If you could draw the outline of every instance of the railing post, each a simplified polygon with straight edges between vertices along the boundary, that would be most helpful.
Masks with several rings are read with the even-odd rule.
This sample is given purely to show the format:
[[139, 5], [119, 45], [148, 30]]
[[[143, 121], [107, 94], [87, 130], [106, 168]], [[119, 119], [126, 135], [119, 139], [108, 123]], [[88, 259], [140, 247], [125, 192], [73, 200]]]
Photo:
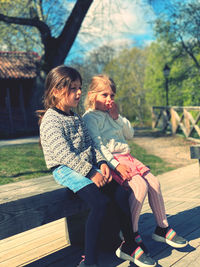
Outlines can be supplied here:
[[186, 131], [187, 137], [189, 136], [190, 130], [190, 123], [188, 113], [186, 109], [184, 108], [183, 107], [184, 119], [184, 123]]
[[154, 107], [152, 107], [152, 129], [156, 128], [155, 127], [155, 120]]
[[194, 146], [191, 146], [190, 149], [190, 153], [191, 159], [198, 159], [199, 167], [199, 177], [200, 175], [200, 146], [198, 145]]
[[170, 110], [171, 116], [171, 124], [172, 134], [175, 134], [177, 129], [177, 124], [176, 113], [173, 108], [172, 106]]

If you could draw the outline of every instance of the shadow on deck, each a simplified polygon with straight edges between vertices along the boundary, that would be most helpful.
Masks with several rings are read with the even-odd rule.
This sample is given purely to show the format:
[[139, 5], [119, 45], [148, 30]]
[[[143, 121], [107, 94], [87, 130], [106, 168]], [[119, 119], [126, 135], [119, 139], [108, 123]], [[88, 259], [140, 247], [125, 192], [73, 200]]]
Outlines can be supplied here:
[[[140, 228], [144, 230], [141, 232], [144, 240], [153, 258], [158, 261], [157, 267], [162, 266], [164, 267], [173, 266], [187, 266], [195, 267], [199, 266], [200, 244], [200, 208], [199, 206], [177, 213], [176, 215], [168, 216], [169, 223], [180, 233], [186, 238], [187, 238], [190, 244], [186, 247], [181, 249], [176, 249], [172, 248], [167, 245], [162, 243], [158, 243], [154, 241], [150, 238], [155, 226], [154, 219], [152, 213], [146, 213], [141, 215], [140, 222]], [[34, 267], [46, 266], [59, 267], [75, 267], [81, 259], [81, 255], [83, 255], [83, 248], [76, 246], [70, 246], [25, 266]], [[114, 252], [103, 252], [101, 251], [99, 259], [99, 266], [104, 267], [108, 267], [121, 266], [121, 267], [136, 266], [129, 262], [125, 262], [121, 260], [116, 257]], [[189, 255], [193, 253], [197, 254], [195, 257]], [[188, 262], [187, 258], [191, 259]], [[163, 263], [159, 263], [161, 260]]]

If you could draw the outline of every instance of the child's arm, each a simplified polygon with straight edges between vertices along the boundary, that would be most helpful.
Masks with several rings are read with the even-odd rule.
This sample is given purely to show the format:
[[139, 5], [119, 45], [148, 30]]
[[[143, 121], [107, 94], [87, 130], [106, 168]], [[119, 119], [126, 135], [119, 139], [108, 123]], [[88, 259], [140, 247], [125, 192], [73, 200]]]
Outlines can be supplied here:
[[90, 178], [97, 186], [98, 187], [103, 187], [107, 182], [107, 181], [104, 176], [100, 173], [98, 172], [97, 172]]
[[97, 187], [101, 187], [105, 185], [105, 184], [110, 182], [112, 179], [112, 175], [110, 173], [109, 166], [108, 168], [107, 164], [103, 163], [100, 167], [101, 173], [100, 173], [96, 171], [94, 173], [90, 178], [97, 186]]
[[132, 126], [131, 125], [130, 121], [126, 118], [121, 116], [119, 113], [117, 104], [113, 101], [112, 104], [111, 108], [109, 110], [109, 114], [113, 119], [114, 120], [122, 127], [123, 134], [125, 139], [130, 140], [133, 138], [134, 134], [134, 130]]
[[112, 180], [112, 176], [110, 172], [110, 169], [107, 164], [103, 163], [102, 165], [101, 163], [100, 169], [102, 173], [102, 174], [104, 177], [107, 183], [108, 183]]
[[112, 120], [117, 120], [119, 116], [119, 112], [117, 104], [113, 101], [111, 106], [108, 112], [109, 112], [109, 115], [114, 119]]
[[110, 166], [111, 166], [114, 170], [119, 163], [116, 159], [115, 160], [112, 154], [103, 143], [99, 128], [99, 120], [100, 120], [104, 119], [102, 117], [98, 118], [96, 117], [94, 113], [90, 113], [83, 116], [83, 119], [87, 127], [89, 133], [92, 139], [96, 146], [100, 151]]

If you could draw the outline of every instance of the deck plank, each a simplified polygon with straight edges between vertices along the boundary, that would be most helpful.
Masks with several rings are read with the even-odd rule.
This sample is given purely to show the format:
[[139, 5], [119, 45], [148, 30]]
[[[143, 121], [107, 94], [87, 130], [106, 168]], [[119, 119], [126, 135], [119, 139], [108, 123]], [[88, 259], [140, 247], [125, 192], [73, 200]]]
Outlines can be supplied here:
[[69, 246], [70, 242], [65, 228], [65, 218], [53, 222], [13, 236], [0, 241], [0, 266], [14, 266], [21, 265], [25, 262], [36, 260], [62, 248]]

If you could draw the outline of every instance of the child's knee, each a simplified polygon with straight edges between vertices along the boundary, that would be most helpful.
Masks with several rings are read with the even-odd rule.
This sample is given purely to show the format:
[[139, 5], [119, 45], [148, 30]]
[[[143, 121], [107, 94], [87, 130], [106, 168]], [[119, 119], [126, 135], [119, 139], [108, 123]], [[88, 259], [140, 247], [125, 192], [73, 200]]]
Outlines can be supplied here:
[[148, 185], [144, 178], [139, 175], [137, 175], [133, 177], [131, 181], [129, 181], [129, 185], [132, 189], [133, 191], [137, 190], [141, 194], [142, 191], [144, 195], [146, 195], [148, 191]]

